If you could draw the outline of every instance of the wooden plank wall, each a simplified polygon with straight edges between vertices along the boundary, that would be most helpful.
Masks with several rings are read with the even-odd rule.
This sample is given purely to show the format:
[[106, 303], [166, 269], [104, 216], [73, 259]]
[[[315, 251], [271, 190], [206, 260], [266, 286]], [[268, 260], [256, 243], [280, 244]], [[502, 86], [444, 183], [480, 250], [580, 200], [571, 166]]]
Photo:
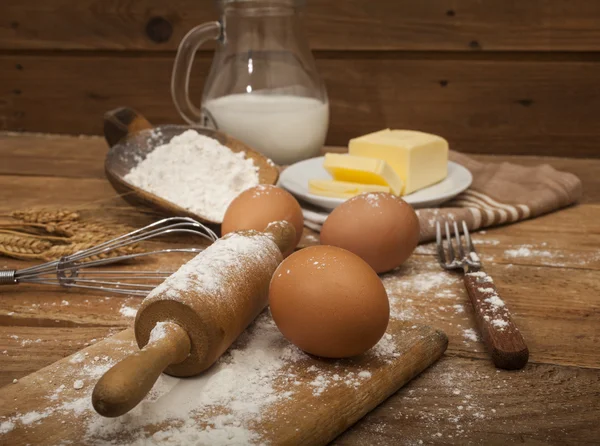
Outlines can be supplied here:
[[[332, 119], [327, 143], [345, 145], [350, 137], [385, 127], [422, 129], [448, 137], [453, 148], [467, 152], [600, 157], [600, 2], [587, 0], [343, 0], [307, 0], [304, 25], [330, 96]], [[0, 130], [10, 130], [94, 134], [101, 133], [101, 116], [105, 110], [121, 105], [136, 107], [154, 123], [181, 122], [172, 104], [169, 91], [170, 74], [177, 44], [186, 32], [199, 23], [217, 18], [216, 8], [211, 0], [0, 0]], [[211, 59], [210, 48], [199, 53], [194, 69], [192, 91], [198, 99]]]

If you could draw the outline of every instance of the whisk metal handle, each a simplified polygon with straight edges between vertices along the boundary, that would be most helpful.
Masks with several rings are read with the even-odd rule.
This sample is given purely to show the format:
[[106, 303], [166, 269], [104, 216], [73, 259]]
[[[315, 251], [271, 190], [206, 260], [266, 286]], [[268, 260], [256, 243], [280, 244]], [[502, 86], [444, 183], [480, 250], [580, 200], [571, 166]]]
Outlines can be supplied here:
[[0, 271], [0, 285], [9, 284], [16, 284], [18, 283], [18, 279], [16, 278], [16, 274], [17, 270], [4, 270]]

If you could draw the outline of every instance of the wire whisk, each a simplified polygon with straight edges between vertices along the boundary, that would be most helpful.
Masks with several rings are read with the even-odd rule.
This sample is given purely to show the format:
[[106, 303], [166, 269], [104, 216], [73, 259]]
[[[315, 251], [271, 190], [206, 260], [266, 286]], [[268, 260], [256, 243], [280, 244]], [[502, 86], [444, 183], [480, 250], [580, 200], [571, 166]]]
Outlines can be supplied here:
[[156, 222], [93, 247], [53, 261], [20, 270], [10, 270], [0, 271], [0, 285], [26, 283], [56, 285], [69, 288], [82, 288], [112, 293], [145, 296], [169, 276], [174, 271], [144, 271], [106, 270], [98, 267], [142, 257], [174, 253], [199, 253], [202, 249], [193, 247], [161, 249], [149, 252], [133, 253], [102, 258], [98, 258], [111, 252], [162, 236], [189, 234], [199, 236], [212, 242], [219, 238], [210, 228], [188, 217], [170, 217]]

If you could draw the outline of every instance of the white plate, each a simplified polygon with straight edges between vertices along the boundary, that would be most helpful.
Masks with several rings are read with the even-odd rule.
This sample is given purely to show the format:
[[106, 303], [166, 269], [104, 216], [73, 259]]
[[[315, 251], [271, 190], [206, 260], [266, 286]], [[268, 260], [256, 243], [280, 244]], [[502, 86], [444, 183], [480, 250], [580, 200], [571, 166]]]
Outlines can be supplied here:
[[[323, 167], [324, 157], [317, 157], [296, 163], [284, 170], [280, 177], [278, 185], [286, 189], [299, 198], [310, 203], [329, 210], [333, 209], [346, 200], [344, 199], [319, 196], [309, 193], [308, 184], [309, 179], [331, 179], [330, 175]], [[454, 197], [468, 188], [472, 181], [472, 175], [466, 168], [456, 163], [449, 161], [448, 168], [448, 175], [443, 181], [405, 196], [401, 197], [415, 208], [434, 207]]]

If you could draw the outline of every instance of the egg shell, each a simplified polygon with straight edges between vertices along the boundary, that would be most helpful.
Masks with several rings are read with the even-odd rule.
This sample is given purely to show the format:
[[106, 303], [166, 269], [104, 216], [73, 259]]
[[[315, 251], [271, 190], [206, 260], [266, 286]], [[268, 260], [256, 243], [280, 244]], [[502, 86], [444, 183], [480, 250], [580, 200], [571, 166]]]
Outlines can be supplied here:
[[275, 272], [270, 284], [269, 301], [273, 318], [279, 329], [287, 339], [305, 352], [318, 356], [332, 358], [352, 357], [363, 353], [375, 345], [385, 332], [389, 321], [389, 300], [385, 289], [380, 279], [370, 266], [359, 257], [346, 250], [331, 246], [313, 246], [298, 251], [283, 261]]
[[320, 236], [322, 244], [337, 246], [349, 250], [362, 258], [378, 273], [387, 272], [403, 264], [410, 256], [418, 244], [420, 228], [418, 217], [410, 205], [400, 198], [388, 193], [369, 193], [359, 195], [339, 205], [328, 217], [323, 225]]
[[284, 220], [293, 225], [296, 232], [296, 240], [294, 245], [284, 256], [291, 254], [299, 242], [302, 236], [304, 222], [301, 208], [297, 200], [288, 192], [278, 187], [271, 185], [258, 185], [243, 192], [234, 199], [226, 211], [221, 228], [222, 235], [235, 231], [252, 229], [262, 231], [272, 222]]

